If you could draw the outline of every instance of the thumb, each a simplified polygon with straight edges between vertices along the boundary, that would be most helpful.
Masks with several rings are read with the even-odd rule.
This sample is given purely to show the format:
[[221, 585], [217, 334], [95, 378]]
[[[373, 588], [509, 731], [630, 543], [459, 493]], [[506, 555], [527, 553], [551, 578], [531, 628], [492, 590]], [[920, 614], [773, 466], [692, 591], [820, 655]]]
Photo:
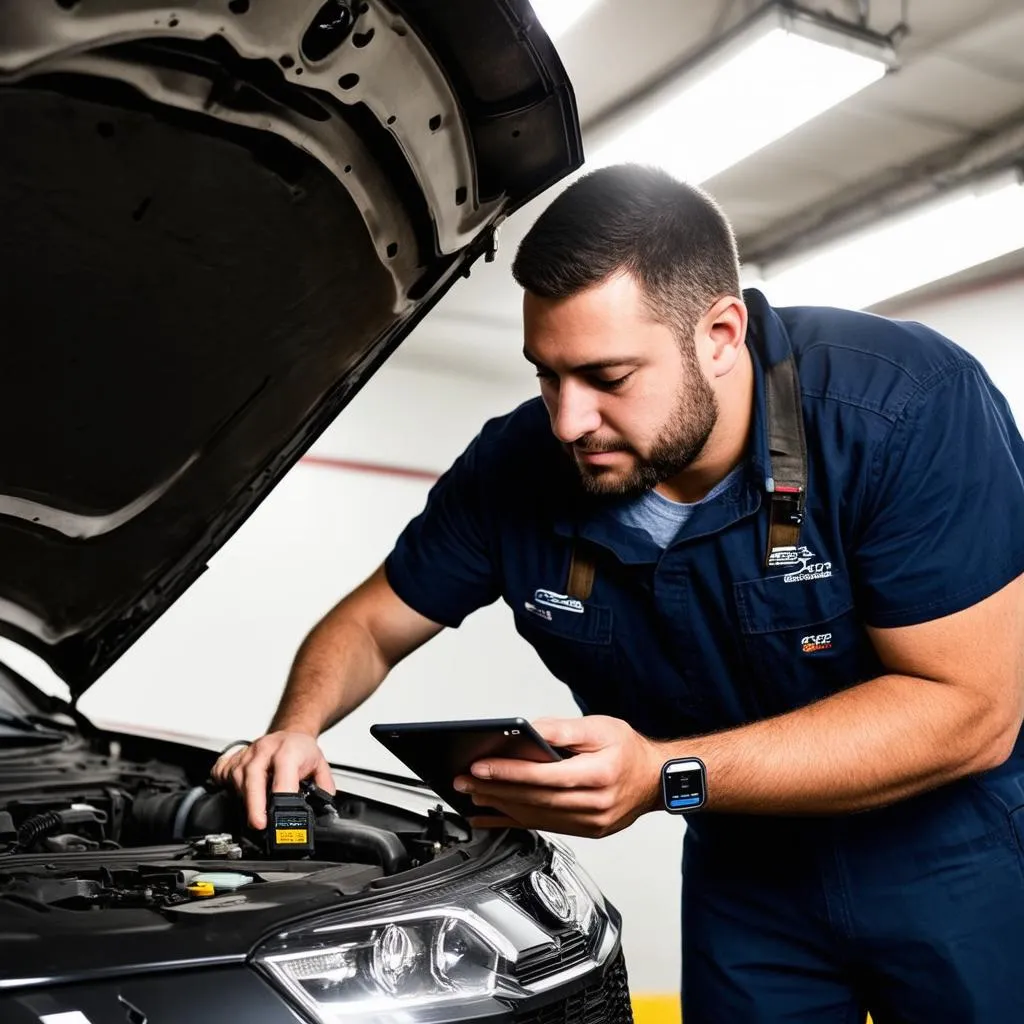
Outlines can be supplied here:
[[593, 725], [585, 717], [567, 719], [543, 718], [533, 721], [532, 725], [549, 744], [556, 747], [570, 748], [581, 751], [596, 749]]

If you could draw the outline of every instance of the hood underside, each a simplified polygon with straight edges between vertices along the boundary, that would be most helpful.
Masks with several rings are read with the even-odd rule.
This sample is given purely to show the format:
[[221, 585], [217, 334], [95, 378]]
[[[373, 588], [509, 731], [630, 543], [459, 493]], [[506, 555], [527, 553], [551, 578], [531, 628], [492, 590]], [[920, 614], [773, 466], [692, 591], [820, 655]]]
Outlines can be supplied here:
[[79, 696], [201, 572], [209, 559], [468, 265], [491, 246], [497, 222], [582, 162], [573, 93], [555, 53], [526, 3], [515, 0], [372, 0], [365, 2], [198, 0], [172, 7], [136, 0], [7, 0], [0, 34], [0, 243], [5, 340], [0, 353], [0, 427], [6, 440], [0, 467], [0, 630], [40, 653]]

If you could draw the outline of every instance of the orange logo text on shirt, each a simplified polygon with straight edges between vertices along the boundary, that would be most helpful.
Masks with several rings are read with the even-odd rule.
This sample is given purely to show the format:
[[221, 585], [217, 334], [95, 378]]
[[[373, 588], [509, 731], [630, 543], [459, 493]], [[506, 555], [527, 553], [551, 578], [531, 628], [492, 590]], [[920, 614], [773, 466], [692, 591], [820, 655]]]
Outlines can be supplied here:
[[801, 646], [803, 653], [809, 654], [832, 649], [832, 633], [812, 635], [803, 637], [801, 641]]

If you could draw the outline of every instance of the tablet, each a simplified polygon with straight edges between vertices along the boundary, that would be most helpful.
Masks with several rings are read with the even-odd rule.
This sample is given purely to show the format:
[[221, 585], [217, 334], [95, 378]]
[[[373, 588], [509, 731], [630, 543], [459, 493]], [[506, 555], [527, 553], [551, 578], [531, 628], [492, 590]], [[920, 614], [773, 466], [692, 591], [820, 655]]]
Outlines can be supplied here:
[[554, 748], [522, 717], [481, 720], [373, 724], [370, 733], [385, 746], [457, 812], [467, 817], [498, 814], [494, 809], [473, 804], [471, 795], [457, 793], [452, 784], [457, 775], [469, 775], [469, 768], [476, 761], [489, 757], [548, 762], [557, 761], [572, 753]]

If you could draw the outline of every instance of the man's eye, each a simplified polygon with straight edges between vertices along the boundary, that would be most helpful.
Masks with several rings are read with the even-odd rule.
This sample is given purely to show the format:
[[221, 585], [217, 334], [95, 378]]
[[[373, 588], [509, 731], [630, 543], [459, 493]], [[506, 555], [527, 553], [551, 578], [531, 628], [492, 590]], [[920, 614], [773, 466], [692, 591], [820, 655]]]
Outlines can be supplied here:
[[597, 386], [603, 390], [612, 391], [619, 389], [627, 382], [632, 375], [633, 371], [621, 377], [609, 380], [605, 379], [599, 379], [595, 382]]
[[556, 381], [556, 375], [548, 371], [541, 370], [537, 370], [536, 377], [540, 380], [546, 382]]

